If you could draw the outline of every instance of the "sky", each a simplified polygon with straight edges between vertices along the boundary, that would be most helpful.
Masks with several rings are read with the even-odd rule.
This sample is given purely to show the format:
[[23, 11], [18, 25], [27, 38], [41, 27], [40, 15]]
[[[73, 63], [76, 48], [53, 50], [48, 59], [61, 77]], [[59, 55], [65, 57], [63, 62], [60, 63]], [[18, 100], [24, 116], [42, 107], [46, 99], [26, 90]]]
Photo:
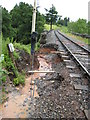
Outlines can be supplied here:
[[[88, 11], [89, 11], [88, 8], [88, 4], [89, 0], [37, 0], [37, 4], [38, 2], [37, 6], [40, 6], [40, 8], [38, 8], [39, 12], [44, 14], [45, 12], [44, 8], [45, 8], [49, 9], [52, 5], [52, 4], [57, 8], [55, 9], [59, 12], [57, 13], [63, 17], [61, 18], [68, 17], [70, 18], [70, 21], [76, 21], [80, 18], [83, 19], [81, 18], [88, 20], [88, 14], [89, 16]], [[12, 10], [15, 5], [21, 3], [19, 2], [24, 2], [30, 4], [34, 5], [32, 4], [34, 4], [34, 0], [0, 0], [0, 4], [1, 6], [6, 8], [8, 11]]]

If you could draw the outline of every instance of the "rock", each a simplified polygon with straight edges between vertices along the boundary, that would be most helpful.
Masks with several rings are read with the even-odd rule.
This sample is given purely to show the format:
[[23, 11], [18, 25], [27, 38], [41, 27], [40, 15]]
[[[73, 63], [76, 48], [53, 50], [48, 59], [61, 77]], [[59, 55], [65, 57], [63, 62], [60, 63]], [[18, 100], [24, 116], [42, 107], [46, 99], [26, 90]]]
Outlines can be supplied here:
[[25, 102], [24, 104], [23, 102], [23, 106], [26, 106]]
[[41, 47], [46, 48], [54, 48], [52, 49], [58, 50], [58, 45], [54, 43], [47, 43], [45, 44]]
[[24, 101], [26, 103], [28, 100], [26, 97]]
[[30, 84], [30, 85], [34, 85], [35, 83], [33, 80]]
[[4, 105], [4, 107], [7, 107], [8, 105], [7, 101]]
[[17, 90], [19, 91], [19, 88], [17, 86], [16, 89]]
[[40, 43], [41, 44], [45, 44], [46, 42], [46, 40], [47, 32], [43, 32], [42, 34], [41, 32]]
[[80, 108], [83, 112], [84, 109], [83, 106], [80, 106]]

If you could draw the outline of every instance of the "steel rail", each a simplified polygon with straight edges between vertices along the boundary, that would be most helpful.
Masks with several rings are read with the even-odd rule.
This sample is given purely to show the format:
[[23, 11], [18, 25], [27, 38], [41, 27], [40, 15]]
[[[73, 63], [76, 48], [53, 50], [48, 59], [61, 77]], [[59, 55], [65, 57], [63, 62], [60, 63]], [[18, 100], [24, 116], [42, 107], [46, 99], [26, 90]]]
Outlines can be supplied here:
[[88, 71], [82, 64], [76, 57], [69, 49], [60, 39], [58, 35], [57, 36], [56, 31], [54, 31], [55, 34], [59, 41], [60, 43], [61, 41], [61, 43], [64, 47], [70, 54], [74, 59], [76, 62], [83, 70], [88, 76], [90, 79], [90, 73]]
[[90, 54], [90, 50], [89, 50], [86, 48], [82, 46], [81, 46], [72, 40], [70, 40], [72, 39], [68, 37], [62, 33], [58, 30], [57, 32], [63, 36], [65, 38], [69, 40], [78, 46], [83, 49], [83, 50], [88, 52], [88, 54]]

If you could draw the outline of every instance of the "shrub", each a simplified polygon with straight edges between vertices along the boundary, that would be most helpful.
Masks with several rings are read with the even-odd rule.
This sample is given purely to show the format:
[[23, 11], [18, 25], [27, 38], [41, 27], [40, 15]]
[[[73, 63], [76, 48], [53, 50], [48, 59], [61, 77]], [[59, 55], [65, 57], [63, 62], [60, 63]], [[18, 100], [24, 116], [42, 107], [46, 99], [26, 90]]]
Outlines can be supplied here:
[[19, 74], [17, 78], [16, 79], [15, 77], [13, 82], [15, 86], [16, 86], [20, 84], [24, 85], [25, 83], [25, 76], [20, 74], [20, 76]]

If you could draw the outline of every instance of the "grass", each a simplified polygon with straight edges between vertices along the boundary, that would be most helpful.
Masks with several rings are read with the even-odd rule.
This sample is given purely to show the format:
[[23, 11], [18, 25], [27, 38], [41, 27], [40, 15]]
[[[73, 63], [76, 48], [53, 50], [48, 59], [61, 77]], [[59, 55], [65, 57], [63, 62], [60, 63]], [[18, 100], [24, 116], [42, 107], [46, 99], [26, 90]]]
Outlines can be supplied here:
[[[64, 33], [68, 36], [73, 38], [77, 40], [79, 40], [83, 42], [88, 45], [90, 45], [90, 39], [83, 38], [79, 36], [74, 35], [68, 32], [68, 27], [62, 26], [53, 25], [53, 29], [56, 30], [58, 29], [59, 30]], [[46, 24], [44, 26], [46, 30], [50, 30], [50, 25]]]
[[31, 46], [31, 44], [25, 45], [20, 43], [16, 43], [15, 41], [14, 46], [14, 47], [20, 49], [20, 50], [24, 50], [28, 53], [30, 54]]
[[86, 38], [83, 38], [79, 36], [74, 35], [70, 33], [67, 33], [67, 36], [69, 36], [77, 40], [79, 40], [89, 45], [90, 45], [90, 40]]
[[[4, 61], [3, 59], [2, 63], [0, 63], [2, 65], [3, 63], [3, 67], [6, 71], [7, 69], [8, 74], [10, 70], [11, 72], [12, 70], [12, 74], [10, 71], [10, 74], [14, 75], [15, 73], [15, 78], [13, 79], [13, 83], [16, 85], [22, 84], [23, 86], [25, 83], [25, 74], [21, 73], [18, 72], [18, 70], [14, 65], [14, 64], [11, 59], [8, 53], [7, 44], [11, 43], [10, 42], [10, 39], [8, 38], [5, 40], [3, 37], [2, 44], [2, 50], [3, 48], [2, 52], [4, 55]], [[31, 44], [26, 45], [19, 43], [14, 42], [14, 44], [13, 42], [14, 48], [19, 48], [17, 49], [23, 50], [28, 53], [30, 54], [31, 48]], [[5, 74], [1, 72], [0, 71], [0, 75], [3, 75], [2, 80], [0, 80], [2, 85], [2, 82], [6, 82], [7, 78], [6, 80], [6, 74]], [[19, 53], [18, 54], [15, 50], [13, 53], [13, 55], [15, 60], [19, 58], [20, 58]], [[38, 41], [36, 44], [35, 50], [37, 50], [35, 51], [39, 50], [40, 46], [40, 42]], [[2, 68], [0, 65], [0, 69], [2, 72]]]
[[23, 74], [19, 74], [17, 78], [14, 78], [13, 82], [15, 86], [19, 85], [20, 84], [24, 85], [25, 83], [25, 75]]
[[[15, 85], [24, 84], [25, 82], [25, 77], [23, 76], [26, 76], [22, 73], [19, 73], [18, 70], [14, 65], [14, 64], [11, 59], [8, 53], [7, 43], [8, 45], [10, 43], [10, 39], [8, 38], [5, 40], [3, 37], [2, 44], [2, 52], [4, 55], [4, 60], [2, 62], [3, 67], [6, 71], [7, 69], [7, 73], [9, 73], [13, 75], [15, 75], [15, 80], [14, 78], [13, 82]], [[23, 49], [28, 52], [30, 51], [28, 50], [30, 46], [26, 47], [28, 46], [22, 45], [19, 43], [14, 43], [14, 46], [19, 47], [17, 48]], [[2, 75], [3, 76], [1, 80], [0, 79], [1, 83], [6, 82], [7, 78], [7, 74], [5, 74], [5, 72], [2, 72], [3, 69], [1, 68], [0, 67]], [[13, 55], [15, 60], [20, 57], [18, 53], [15, 51], [14, 50]], [[10, 72], [11, 71], [13, 72]]]
[[[28, 53], [31, 54], [30, 50], [31, 52], [31, 44], [25, 45], [20, 43], [16, 43], [15, 41], [14, 46], [14, 47], [20, 49], [20, 50], [24, 50]], [[40, 42], [38, 41], [35, 46], [35, 51], [39, 50], [40, 46]], [[18, 54], [17, 56], [15, 52], [16, 57], [18, 57]]]

